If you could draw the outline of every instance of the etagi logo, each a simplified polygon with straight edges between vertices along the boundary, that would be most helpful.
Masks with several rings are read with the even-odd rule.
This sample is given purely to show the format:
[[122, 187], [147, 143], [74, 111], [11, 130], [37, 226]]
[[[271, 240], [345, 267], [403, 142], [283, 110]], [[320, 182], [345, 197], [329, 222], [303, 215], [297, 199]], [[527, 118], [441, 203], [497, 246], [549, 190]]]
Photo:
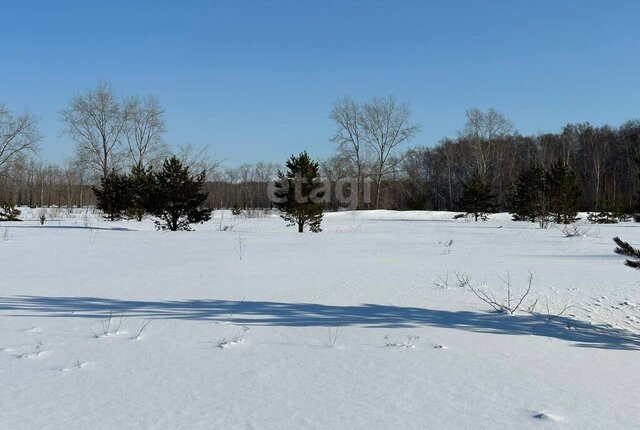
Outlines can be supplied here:
[[303, 204], [308, 202], [325, 204], [338, 203], [339, 206], [346, 209], [355, 209], [371, 202], [371, 178], [365, 178], [359, 181], [357, 178], [349, 177], [341, 178], [335, 181], [324, 179], [310, 184], [307, 178], [296, 175], [296, 177], [285, 180], [280, 180], [270, 181], [267, 188], [267, 191], [270, 201], [275, 204], [282, 204], [287, 202], [292, 199], [297, 203]]

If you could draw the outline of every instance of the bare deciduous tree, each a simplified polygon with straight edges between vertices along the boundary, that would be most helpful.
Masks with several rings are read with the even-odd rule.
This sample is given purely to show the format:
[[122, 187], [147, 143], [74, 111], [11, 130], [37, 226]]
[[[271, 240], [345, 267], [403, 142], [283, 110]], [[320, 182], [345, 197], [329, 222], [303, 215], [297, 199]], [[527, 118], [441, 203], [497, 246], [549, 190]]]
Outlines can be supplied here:
[[419, 126], [411, 123], [410, 110], [406, 103], [398, 104], [393, 96], [386, 98], [374, 98], [373, 101], [364, 105], [364, 122], [365, 140], [375, 155], [375, 169], [376, 195], [374, 201], [374, 207], [378, 207], [380, 196], [380, 190], [383, 178], [397, 163], [392, 161], [393, 151], [401, 144], [411, 139], [419, 131]]
[[119, 169], [124, 153], [121, 146], [123, 136], [128, 120], [128, 114], [125, 104], [117, 100], [116, 96], [112, 88], [101, 81], [96, 88], [88, 91], [84, 94], [73, 97], [67, 108], [60, 111], [61, 119], [66, 125], [65, 133], [69, 135], [77, 144], [77, 155], [79, 160], [101, 177], [105, 177], [111, 170]]
[[498, 112], [493, 108], [489, 108], [487, 112], [483, 112], [479, 109], [475, 107], [467, 110], [466, 115], [467, 120], [464, 129], [460, 132], [461, 136], [469, 139], [473, 146], [473, 150], [476, 161], [476, 168], [483, 178], [491, 166], [491, 157], [493, 149], [493, 143], [496, 138], [504, 137], [514, 130], [514, 125], [506, 116]]
[[371, 102], [360, 104], [346, 97], [339, 100], [334, 106], [330, 116], [336, 123], [337, 127], [336, 134], [332, 137], [332, 141], [338, 144], [339, 159], [348, 160], [351, 165], [357, 180], [358, 196], [357, 208], [363, 208], [363, 195], [365, 170], [370, 164], [373, 170], [376, 187], [374, 202], [374, 207], [378, 207], [380, 199], [380, 190], [383, 178], [395, 167], [400, 159], [393, 157], [395, 149], [401, 144], [411, 139], [419, 131], [419, 126], [411, 123], [410, 118], [410, 110], [407, 104], [398, 104], [394, 97], [382, 98], [374, 98]]
[[190, 143], [187, 143], [179, 146], [175, 155], [185, 167], [189, 167], [193, 171], [205, 171], [208, 178], [215, 174], [216, 171], [223, 161], [213, 159], [209, 154], [206, 146], [197, 147]]
[[356, 177], [357, 184], [357, 209], [363, 208], [363, 182], [365, 163], [364, 115], [363, 108], [356, 102], [345, 96], [336, 102], [329, 116], [336, 123], [337, 127], [335, 135], [330, 139], [338, 145], [339, 159], [348, 161], [352, 168]]
[[19, 156], [29, 152], [36, 153], [39, 148], [38, 144], [42, 137], [37, 127], [37, 119], [33, 115], [26, 111], [16, 117], [12, 115], [6, 106], [0, 104], [0, 175]]
[[134, 166], [138, 165], [144, 168], [150, 165], [157, 165], [165, 158], [169, 152], [167, 146], [161, 137], [165, 131], [164, 111], [159, 102], [154, 96], [149, 95], [141, 99], [134, 97], [128, 100], [126, 104], [126, 110], [128, 114], [128, 120], [124, 131], [124, 135], [128, 146], [128, 150], [131, 162]]

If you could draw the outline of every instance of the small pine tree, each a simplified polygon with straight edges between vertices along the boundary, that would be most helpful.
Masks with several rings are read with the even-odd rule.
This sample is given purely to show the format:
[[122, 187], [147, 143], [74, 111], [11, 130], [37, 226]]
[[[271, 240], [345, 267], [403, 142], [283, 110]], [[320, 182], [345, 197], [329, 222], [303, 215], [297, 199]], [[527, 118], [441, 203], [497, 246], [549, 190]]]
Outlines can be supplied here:
[[617, 254], [633, 258], [634, 260], [627, 259], [625, 262], [626, 266], [636, 269], [640, 269], [640, 250], [633, 247], [628, 243], [623, 241], [618, 237], [616, 237], [613, 239], [617, 246], [613, 251]]
[[308, 226], [311, 232], [322, 232], [321, 225], [323, 214], [323, 207], [322, 200], [325, 194], [319, 175], [319, 165], [309, 157], [305, 150], [297, 156], [292, 155], [286, 163], [287, 173], [278, 172], [278, 179], [275, 183], [275, 190], [274, 194], [277, 199], [274, 205], [282, 212], [281, 216], [290, 226], [297, 225], [299, 234], [304, 231], [304, 227]]
[[19, 217], [21, 213], [19, 209], [15, 208], [15, 206], [11, 204], [6, 203], [0, 205], [0, 221], [22, 221]]
[[125, 175], [121, 175], [113, 171], [100, 179], [100, 187], [92, 187], [97, 200], [97, 208], [103, 211], [103, 216], [110, 221], [114, 221], [120, 219], [123, 215], [131, 206], [132, 199], [131, 182], [129, 177]]
[[539, 165], [534, 163], [529, 168], [524, 170], [519, 174], [514, 183], [509, 200], [510, 202], [510, 212], [514, 221], [543, 221], [548, 218], [549, 208], [549, 204], [548, 187], [545, 172]]
[[162, 170], [153, 176], [153, 184], [150, 190], [147, 211], [160, 219], [155, 222], [158, 229], [174, 231], [181, 230], [191, 230], [190, 225], [207, 221], [211, 218], [211, 210], [203, 206], [208, 196], [208, 192], [203, 192], [206, 177], [204, 171], [196, 176], [191, 174], [188, 167], [183, 166], [179, 159], [174, 156], [164, 162]]
[[150, 167], [145, 169], [142, 164], [134, 165], [129, 176], [131, 196], [130, 206], [127, 211], [129, 216], [141, 222], [143, 218], [147, 213], [149, 207], [153, 204], [149, 201], [154, 183], [154, 176]]
[[485, 181], [483, 177], [476, 171], [467, 182], [463, 184], [463, 193], [458, 205], [467, 213], [474, 216], [476, 223], [479, 219], [486, 220], [488, 215], [495, 212], [495, 195], [491, 194], [490, 186]]
[[616, 216], [613, 212], [606, 210], [601, 210], [603, 211], [589, 213], [587, 217], [588, 221], [594, 224], [615, 224], [619, 222]]
[[237, 202], [235, 203], [234, 203], [231, 209], [231, 211], [232, 215], [237, 216], [238, 216], [242, 215], [243, 211], [243, 210]]
[[551, 167], [547, 175], [547, 181], [549, 189], [549, 211], [555, 222], [559, 224], [570, 224], [578, 220], [578, 209], [581, 192], [575, 172], [560, 159]]
[[617, 198], [609, 198], [611, 197], [599, 200], [597, 206], [600, 210], [599, 211], [590, 213], [587, 218], [591, 223], [600, 224], [614, 224], [620, 221], [628, 221], [631, 217], [632, 210], [629, 204], [619, 197]]

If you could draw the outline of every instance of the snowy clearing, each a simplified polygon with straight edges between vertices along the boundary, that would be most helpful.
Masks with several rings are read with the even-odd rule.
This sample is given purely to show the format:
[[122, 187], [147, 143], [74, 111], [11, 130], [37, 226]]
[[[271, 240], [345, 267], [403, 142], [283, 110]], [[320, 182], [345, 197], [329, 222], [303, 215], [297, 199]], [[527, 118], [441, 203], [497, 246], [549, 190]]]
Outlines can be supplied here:
[[[322, 428], [375, 429], [635, 429], [640, 421], [640, 273], [623, 266], [624, 258], [613, 253], [612, 237], [619, 236], [633, 244], [640, 244], [640, 223], [587, 226], [588, 235], [567, 238], [559, 229], [540, 230], [532, 223], [514, 223], [503, 213], [484, 223], [452, 219], [452, 213], [371, 211], [326, 214], [322, 234], [299, 234], [274, 215], [245, 220], [220, 211], [193, 232], [156, 232], [151, 221], [106, 222], [93, 215], [63, 214], [41, 226], [27, 210], [24, 223], [0, 223], [0, 259], [3, 268], [0, 286], [0, 402], [1, 429], [218, 429], [317, 429]], [[515, 295], [526, 289], [529, 272], [534, 276], [528, 302], [539, 299], [533, 313], [519, 311], [512, 315], [496, 313], [466, 288], [458, 287], [456, 273], [502, 298], [507, 275]]]

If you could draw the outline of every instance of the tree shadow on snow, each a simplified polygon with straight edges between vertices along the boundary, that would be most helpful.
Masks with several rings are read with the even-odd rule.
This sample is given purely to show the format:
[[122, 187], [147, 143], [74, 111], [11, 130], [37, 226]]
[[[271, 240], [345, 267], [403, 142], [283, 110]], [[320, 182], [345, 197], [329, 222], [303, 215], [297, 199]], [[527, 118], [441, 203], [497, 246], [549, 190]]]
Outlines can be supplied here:
[[21, 296], [0, 297], [0, 310], [7, 316], [34, 316], [103, 318], [110, 312], [127, 317], [133, 317], [227, 322], [232, 324], [299, 327], [322, 326], [354, 326], [374, 328], [393, 328], [426, 326], [457, 329], [483, 333], [543, 336], [572, 342], [577, 346], [611, 349], [640, 350], [640, 335], [609, 326], [593, 324], [566, 317], [558, 317], [548, 322], [546, 315], [533, 314], [507, 315], [489, 312], [454, 311], [372, 304], [349, 306], [258, 301], [192, 300], [178, 301], [133, 301], [91, 297], [51, 297]]

